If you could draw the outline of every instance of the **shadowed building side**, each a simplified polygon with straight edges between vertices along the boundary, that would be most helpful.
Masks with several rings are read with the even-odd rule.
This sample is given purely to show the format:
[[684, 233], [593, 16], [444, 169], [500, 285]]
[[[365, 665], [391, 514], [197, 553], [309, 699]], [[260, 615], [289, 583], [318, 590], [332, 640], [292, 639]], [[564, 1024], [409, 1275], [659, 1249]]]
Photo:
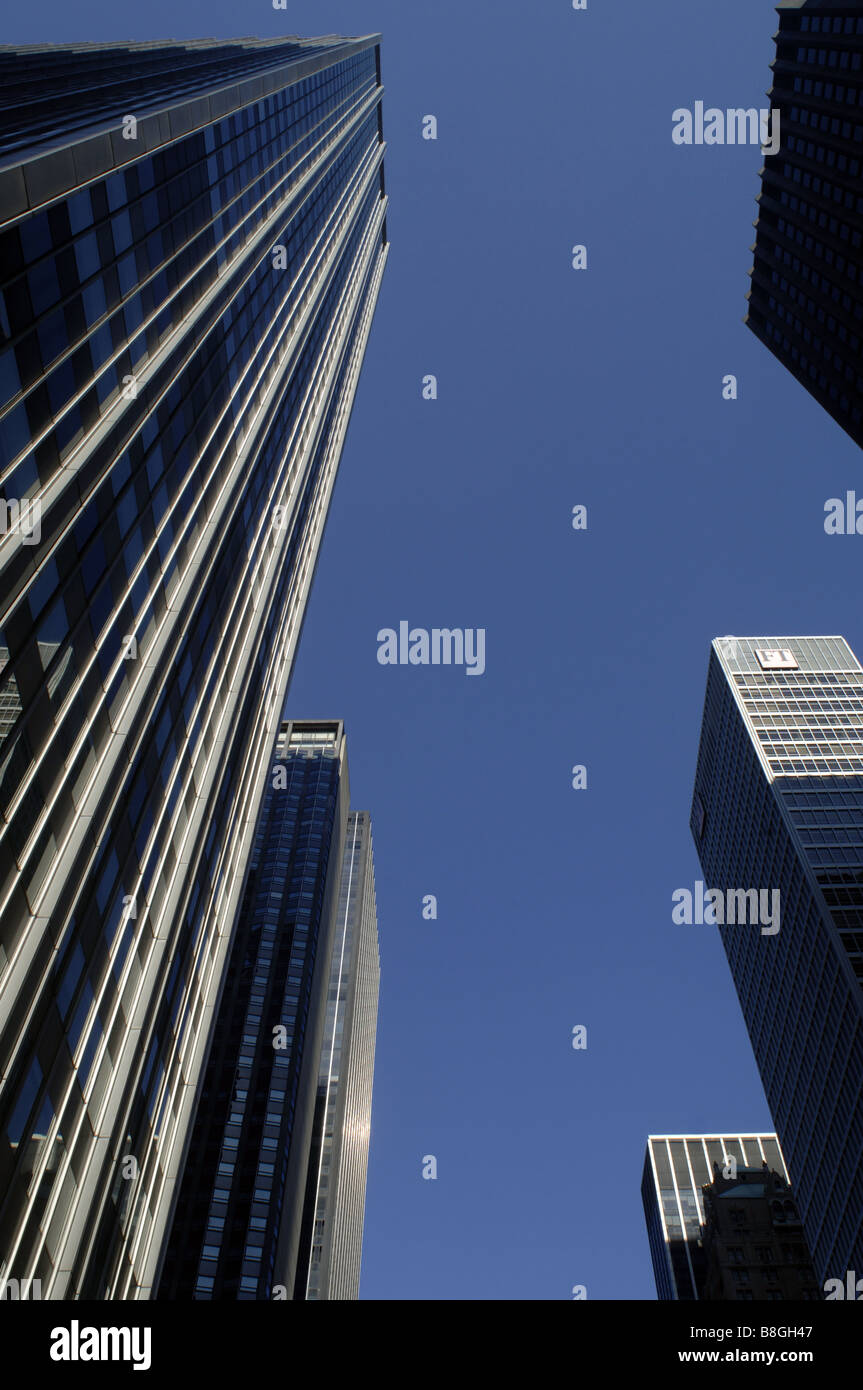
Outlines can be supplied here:
[[764, 159], [746, 324], [858, 445], [863, 444], [863, 368], [861, 362], [863, 315], [863, 19], [859, 4], [829, 0], [785, 0], [778, 5], [779, 21], [770, 101], [779, 114], [781, 141], [779, 152]]

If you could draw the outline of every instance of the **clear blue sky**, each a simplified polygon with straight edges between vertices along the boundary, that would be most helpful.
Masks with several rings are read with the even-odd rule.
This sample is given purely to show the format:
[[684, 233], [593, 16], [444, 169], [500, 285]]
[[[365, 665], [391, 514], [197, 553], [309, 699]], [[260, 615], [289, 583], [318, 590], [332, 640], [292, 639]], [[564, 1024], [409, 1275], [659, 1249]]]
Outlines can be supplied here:
[[[568, 1299], [573, 1284], [586, 1284], [589, 1299], [655, 1298], [638, 1186], [647, 1133], [758, 1130], [772, 1125], [716, 929], [672, 925], [671, 894], [701, 877], [687, 822], [710, 639], [721, 634], [841, 633], [863, 655], [859, 600], [863, 539], [824, 535], [824, 500], [863, 485], [858, 449], [742, 325], [761, 162], [756, 147], [675, 147], [670, 116], [677, 106], [765, 106], [777, 16], [767, 0], [593, 0], [578, 14], [568, 0], [298, 3], [155, 0], [121, 8], [104, 0], [48, 1], [7, 14], [4, 42], [382, 32], [391, 251], [290, 696], [291, 715], [346, 719], [354, 806], [372, 812], [383, 976], [361, 1296], [390, 1299]], [[457, 668], [379, 666], [376, 633], [404, 619], [414, 626], [485, 627], [488, 669], [478, 679]], [[588, 270], [570, 269], [572, 244], [588, 245]], [[422, 401], [423, 374], [438, 374], [439, 400]], [[722, 402], [723, 374], [738, 375], [739, 400]], [[421, 117], [438, 117], [438, 142], [421, 140]], [[588, 505], [588, 532], [570, 529], [575, 504]], [[588, 790], [572, 791], [570, 768], [587, 764]], [[422, 920], [421, 898], [438, 896], [438, 921]], [[574, 1025], [588, 1026], [587, 1052], [571, 1050]], [[421, 1179], [423, 1155], [438, 1157], [438, 1180]]]

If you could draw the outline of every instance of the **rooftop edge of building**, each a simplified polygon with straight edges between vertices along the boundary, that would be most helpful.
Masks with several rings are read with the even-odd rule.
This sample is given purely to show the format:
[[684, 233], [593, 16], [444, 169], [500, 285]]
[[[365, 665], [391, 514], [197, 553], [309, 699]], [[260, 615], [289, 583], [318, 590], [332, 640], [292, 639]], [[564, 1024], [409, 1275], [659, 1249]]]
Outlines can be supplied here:
[[187, 40], [96, 44], [0, 46], [0, 58], [16, 54], [110, 52], [121, 50], [138, 52], [188, 52], [237, 48], [251, 55], [272, 51], [272, 60], [246, 75], [226, 74], [203, 78], [198, 90], [188, 91], [173, 102], [170, 88], [139, 101], [133, 111], [137, 122], [134, 142], [123, 137], [124, 108], [136, 102], [119, 90], [113, 108], [93, 114], [81, 113], [81, 121], [60, 134], [35, 132], [32, 143], [9, 146], [10, 136], [0, 140], [0, 228], [63, 197], [284, 88], [302, 80], [348, 56], [381, 46], [380, 32], [358, 37], [325, 36], [300, 39], [289, 36], [263, 39]]
[[[847, 639], [842, 634], [794, 635], [762, 635], [744, 636], [729, 634], [712, 639], [710, 647], [723, 666], [733, 668], [737, 661], [755, 657], [761, 669], [770, 670], [796, 669], [815, 672], [859, 671], [863, 668]], [[779, 660], [767, 663], [762, 657], [769, 654], [783, 658], [787, 653], [792, 659], [791, 663]], [[825, 643], [837, 648], [831, 660], [823, 650]]]
[[323, 43], [335, 44], [356, 42], [371, 39], [381, 41], [382, 33], [370, 33], [362, 35], [346, 35], [332, 34], [316, 36], [305, 36], [290, 34], [263, 37], [248, 35], [225, 38], [210, 36], [192, 39], [109, 40], [101, 41], [81, 40], [55, 44], [47, 43], [16, 44], [0, 43], [0, 53], [79, 52], [122, 49], [132, 51], [158, 49], [190, 49], [236, 45], [245, 45], [251, 47], [277, 47], [286, 43], [305, 46], [316, 46]]

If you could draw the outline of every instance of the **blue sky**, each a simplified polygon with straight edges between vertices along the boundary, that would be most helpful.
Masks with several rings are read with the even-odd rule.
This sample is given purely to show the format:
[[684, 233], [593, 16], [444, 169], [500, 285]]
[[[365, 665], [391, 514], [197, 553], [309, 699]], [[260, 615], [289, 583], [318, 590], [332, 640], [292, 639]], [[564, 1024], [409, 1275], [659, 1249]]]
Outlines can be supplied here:
[[[8, 14], [4, 42], [382, 32], [390, 254], [287, 708], [291, 716], [346, 719], [353, 805], [372, 812], [383, 973], [361, 1296], [388, 1299], [567, 1299], [583, 1283], [591, 1300], [655, 1298], [638, 1187], [647, 1133], [770, 1130], [770, 1118], [716, 928], [673, 925], [671, 894], [702, 876], [687, 826], [710, 641], [716, 635], [841, 633], [863, 655], [857, 595], [863, 539], [824, 535], [824, 501], [863, 484], [855, 445], [743, 326], [761, 157], [756, 147], [678, 147], [671, 142], [672, 110], [689, 105], [765, 106], [777, 16], [766, 1], [589, 0], [586, 13], [561, 0], [508, 3], [400, 0], [271, 4], [159, 0], [120, 9], [104, 0], [49, 1]], [[376, 632], [406, 619], [414, 626], [486, 629], [486, 671], [378, 665]], [[576, 503], [588, 506], [588, 530], [573, 532], [569, 519]], [[439, 400], [421, 399], [424, 374], [438, 375]], [[423, 115], [438, 116], [439, 140], [421, 139]], [[723, 374], [737, 375], [739, 399], [722, 401]], [[573, 244], [587, 245], [588, 270], [570, 268]], [[588, 789], [571, 790], [572, 765], [587, 765]], [[438, 896], [438, 920], [421, 918], [423, 895]], [[588, 1027], [587, 1051], [570, 1047], [575, 1024]], [[438, 1180], [422, 1180], [422, 1158], [437, 1157]]]

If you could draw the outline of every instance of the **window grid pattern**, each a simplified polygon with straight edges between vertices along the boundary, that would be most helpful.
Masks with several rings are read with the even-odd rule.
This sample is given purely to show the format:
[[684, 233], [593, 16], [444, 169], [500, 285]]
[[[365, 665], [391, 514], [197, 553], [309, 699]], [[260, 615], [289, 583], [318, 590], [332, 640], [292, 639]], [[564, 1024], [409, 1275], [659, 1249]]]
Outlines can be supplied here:
[[844, 4], [832, 15], [803, 14], [796, 8], [780, 7], [770, 105], [780, 113], [781, 145], [778, 153], [765, 159], [756, 227], [756, 244], [746, 323], [858, 444], [863, 443], [863, 378], [858, 365], [863, 310], [858, 289], [863, 268], [863, 181], [859, 156], [863, 133], [863, 28], [855, 6]]
[[805, 776], [815, 774], [863, 774], [863, 671], [846, 645], [837, 639], [806, 639], [803, 663], [795, 670], [764, 670], [756, 651], [786, 650], [793, 645], [796, 656], [800, 639], [763, 639], [763, 647], [755, 648], [750, 639], [730, 639], [723, 650], [733, 671], [736, 696], [772, 776]]
[[[210, 1228], [195, 1283], [194, 1298], [268, 1297], [272, 1289], [298, 1087], [300, 1082], [330, 848], [334, 828], [339, 769], [335, 749], [325, 754], [326, 763], [297, 758], [293, 750], [285, 754], [286, 789], [268, 790], [251, 871], [241, 929], [248, 932], [240, 987], [252, 985], [238, 1034], [231, 1037], [227, 1047], [239, 1047], [231, 1113], [224, 1133], [210, 1215], [222, 1215], [229, 1206], [229, 1221], [222, 1233]], [[244, 1168], [253, 1187], [253, 1200], [237, 1186]], [[283, 1050], [273, 1047], [273, 1027], [285, 1029]], [[255, 1104], [264, 1089], [268, 1093], [263, 1115]], [[208, 1106], [213, 1087], [205, 1087], [201, 1105]], [[220, 1020], [216, 1028], [217, 1046], [220, 1040]]]
[[818, 1275], [822, 1281], [835, 1269], [853, 1268], [863, 1253], [863, 1000], [848, 947], [819, 881], [827, 851], [832, 875], [834, 849], [854, 863], [855, 849], [826, 834], [813, 860], [797, 829], [812, 823], [811, 805], [798, 803], [823, 797], [826, 828], [837, 807], [852, 813], [863, 789], [863, 779], [852, 772], [774, 776], [750, 719], [736, 676], [758, 674], [757, 650], [790, 648], [800, 669], [781, 673], [806, 685], [813, 674], [829, 672], [845, 677], [860, 669], [842, 638], [725, 638], [713, 643], [695, 782], [695, 798], [705, 810], [704, 823], [694, 801], [691, 826], [706, 880], [720, 889], [743, 886], [779, 890], [781, 906], [780, 931], [763, 936], [756, 927], [724, 925], [720, 931]]

